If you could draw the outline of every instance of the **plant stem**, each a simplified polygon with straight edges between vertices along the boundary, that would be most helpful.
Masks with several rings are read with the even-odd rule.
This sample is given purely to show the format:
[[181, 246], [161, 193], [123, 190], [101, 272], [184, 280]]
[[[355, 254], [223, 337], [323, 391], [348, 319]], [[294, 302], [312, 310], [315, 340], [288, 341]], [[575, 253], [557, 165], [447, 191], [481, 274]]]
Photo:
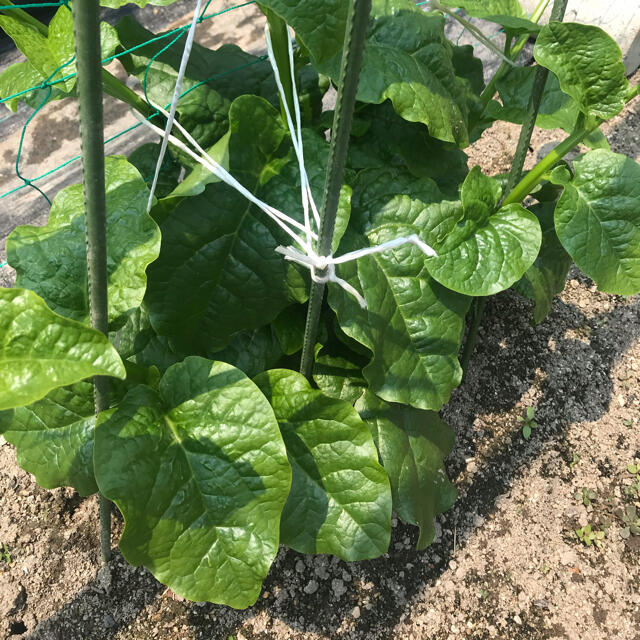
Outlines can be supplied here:
[[[99, 10], [99, 5], [93, 0], [76, 0], [73, 5], [74, 28], [77, 65], [77, 87], [79, 107], [84, 193], [91, 324], [96, 329], [108, 336], [107, 252], [103, 120]], [[111, 503], [101, 495], [100, 499], [101, 551], [103, 562], [108, 562], [111, 556], [110, 545]], [[109, 407], [109, 382], [107, 377], [97, 376], [94, 380], [94, 395], [96, 415]]]
[[[549, 73], [548, 68], [537, 66], [531, 95], [523, 122], [517, 147], [511, 168], [505, 192], [509, 193], [521, 179], [525, 161], [530, 144], [540, 106], [541, 104]], [[550, 20], [561, 22], [564, 18], [568, 0], [555, 0]]]
[[[294, 114], [294, 100], [289, 57], [287, 23], [277, 14], [271, 9], [258, 2], [259, 8], [267, 17], [273, 50], [281, 81], [283, 86], [289, 113]], [[281, 105], [281, 112], [285, 124], [287, 121], [284, 105]]]
[[473, 300], [473, 309], [471, 321], [461, 358], [462, 377], [463, 381], [468, 371], [468, 367], [476, 345], [479, 330], [484, 312], [486, 307], [487, 297], [478, 297]]
[[[331, 254], [333, 237], [341, 187], [342, 187], [356, 97], [371, 9], [371, 0], [351, 0], [347, 19], [339, 87], [332, 131], [331, 143], [323, 197], [322, 214], [317, 250], [318, 255], [327, 256]], [[320, 316], [325, 287], [325, 283], [313, 281], [311, 289], [304, 338], [300, 372], [311, 382], [314, 359], [314, 353], [320, 320]]]

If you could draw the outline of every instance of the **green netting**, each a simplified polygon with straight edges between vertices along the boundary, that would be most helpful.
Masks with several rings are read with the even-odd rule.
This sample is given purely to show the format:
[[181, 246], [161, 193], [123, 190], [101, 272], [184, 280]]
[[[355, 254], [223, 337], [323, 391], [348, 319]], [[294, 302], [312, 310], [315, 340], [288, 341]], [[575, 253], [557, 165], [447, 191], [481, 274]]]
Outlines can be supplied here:
[[[23, 125], [15, 165], [15, 174], [23, 183], [0, 195], [0, 199], [5, 198], [27, 187], [33, 188], [51, 204], [50, 200], [43, 190], [33, 183], [43, 180], [81, 158], [80, 154], [76, 155], [63, 163], [34, 178], [27, 178], [19, 171], [25, 137], [28, 127], [37, 114], [48, 101], [54, 86], [76, 76], [75, 72], [60, 77], [56, 77], [60, 71], [73, 62], [73, 57], [57, 69], [40, 84], [1, 99], [0, 104], [42, 88], [47, 91], [41, 103], [37, 106]], [[133, 47], [108, 57], [102, 60], [103, 65], [155, 42], [168, 40], [167, 45], [157, 52], [150, 61], [144, 74], [143, 89], [145, 99], [149, 102], [147, 94], [147, 75], [152, 62], [165, 51], [179, 42], [189, 29], [188, 23]], [[206, 13], [213, 0], [208, 0], [198, 20], [199, 23], [243, 7], [254, 4], [257, 0], [249, 0], [208, 14]], [[181, 97], [212, 80], [241, 70], [249, 66], [266, 61], [265, 55], [249, 63], [210, 77], [181, 93]], [[61, 2], [0, 6], [0, 11], [31, 8], [59, 8], [64, 6], [69, 10], [68, 0], [61, 0]], [[105, 145], [140, 127], [142, 123], [136, 123], [105, 140]], [[161, 114], [156, 111], [146, 119], [151, 119]], [[426, 5], [427, 1], [419, 1], [416, 6]], [[464, 32], [464, 28], [458, 38], [458, 43]], [[491, 36], [496, 37], [501, 31]], [[0, 123], [10, 117], [6, 116]]]

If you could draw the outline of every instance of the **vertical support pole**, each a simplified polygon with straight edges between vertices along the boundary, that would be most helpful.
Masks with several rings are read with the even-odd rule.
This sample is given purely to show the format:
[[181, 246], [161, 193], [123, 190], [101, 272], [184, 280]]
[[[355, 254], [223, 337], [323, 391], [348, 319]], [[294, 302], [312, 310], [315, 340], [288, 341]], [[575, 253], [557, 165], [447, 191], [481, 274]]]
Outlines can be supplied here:
[[[317, 254], [323, 256], [330, 256], [340, 194], [343, 181], [357, 91], [371, 9], [371, 0], [351, 0], [347, 20], [338, 94], [334, 118], [328, 165], [323, 196]], [[325, 288], [325, 282], [312, 282], [304, 339], [300, 372], [311, 381], [314, 359], [314, 352], [320, 320], [320, 315]]]
[[[85, 212], [89, 292], [91, 323], [94, 328], [108, 336], [107, 250], [103, 118], [102, 74], [99, 17], [99, 3], [95, 0], [76, 0], [73, 4], [74, 27], [77, 68], [77, 87], [79, 106]], [[111, 559], [111, 503], [100, 494], [99, 499], [101, 534], [101, 552], [103, 563]], [[109, 383], [107, 377], [97, 376], [94, 380], [94, 395], [96, 415], [109, 407]]]

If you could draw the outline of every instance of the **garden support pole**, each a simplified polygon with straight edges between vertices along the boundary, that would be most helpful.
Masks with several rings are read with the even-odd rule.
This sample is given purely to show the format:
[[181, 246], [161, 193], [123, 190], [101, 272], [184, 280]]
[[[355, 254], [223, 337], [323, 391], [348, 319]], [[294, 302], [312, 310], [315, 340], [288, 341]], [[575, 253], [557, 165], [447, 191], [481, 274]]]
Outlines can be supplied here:
[[[333, 124], [329, 157], [323, 196], [317, 254], [323, 256], [331, 255], [333, 237], [340, 194], [343, 181], [357, 91], [371, 9], [371, 0], [351, 0], [346, 27], [338, 94]], [[301, 362], [301, 373], [311, 381], [320, 316], [326, 283], [313, 281], [311, 288]]]
[[[74, 27], [77, 67], [77, 88], [79, 107], [84, 193], [90, 311], [92, 326], [108, 336], [106, 206], [105, 185], [102, 88], [99, 12], [99, 3], [94, 0], [76, 0], [73, 4]], [[100, 494], [99, 499], [101, 534], [101, 554], [104, 563], [110, 561], [111, 503]], [[108, 377], [94, 377], [94, 394], [96, 415], [109, 407], [109, 388]]]

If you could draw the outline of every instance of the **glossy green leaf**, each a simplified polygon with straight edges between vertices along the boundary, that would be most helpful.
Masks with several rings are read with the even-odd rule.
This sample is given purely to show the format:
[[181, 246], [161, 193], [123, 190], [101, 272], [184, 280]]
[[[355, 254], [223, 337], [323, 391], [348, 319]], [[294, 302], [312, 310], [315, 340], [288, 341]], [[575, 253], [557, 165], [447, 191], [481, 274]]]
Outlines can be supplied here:
[[[330, 283], [329, 302], [337, 314], [342, 330], [349, 336], [367, 347], [373, 354], [371, 361], [364, 369], [363, 373], [372, 390], [385, 400], [410, 404], [419, 408], [437, 410], [448, 401], [451, 390], [460, 383], [461, 372], [457, 357], [463, 329], [463, 321], [469, 305], [469, 299], [443, 287], [430, 276], [424, 254], [414, 245], [406, 245], [395, 250], [377, 254], [339, 265], [338, 274], [360, 290], [369, 307], [364, 311], [352, 296]], [[428, 220], [428, 206], [442, 198], [434, 182], [427, 180], [420, 180], [394, 169], [361, 172], [355, 188], [351, 227], [343, 239], [339, 254], [415, 233], [421, 234]]]
[[281, 346], [282, 352], [287, 355], [291, 355], [301, 350], [303, 346], [304, 334], [306, 324], [307, 310], [306, 306], [300, 305], [294, 305], [285, 309], [273, 320], [272, 325], [275, 334]]
[[541, 239], [540, 225], [534, 215], [516, 203], [497, 209], [502, 191], [497, 181], [484, 175], [478, 167], [474, 167], [462, 184], [460, 202], [444, 201], [426, 208], [422, 214], [423, 222], [413, 223], [421, 228], [423, 237], [437, 252], [439, 256], [428, 259], [429, 273], [444, 286], [464, 294], [474, 296], [492, 295], [507, 288], [516, 282], [533, 263], [540, 249]]
[[[452, 48], [444, 35], [444, 19], [441, 14], [424, 12], [410, 0], [374, 0], [357, 97], [360, 102], [379, 104], [388, 99], [392, 101], [394, 108], [404, 119], [425, 124], [433, 137], [465, 147], [469, 141], [467, 126], [468, 107], [465, 95], [455, 75], [452, 60]], [[311, 0], [301, 3], [290, 0], [263, 0], [263, 4], [274, 10], [294, 28], [297, 37], [309, 51], [316, 69], [338, 82], [346, 19], [346, 2]]]
[[[601, 291], [622, 295], [632, 295], [640, 291], [640, 166], [627, 156], [597, 149], [574, 161], [575, 176], [569, 181], [562, 180], [564, 191], [557, 204], [555, 212], [555, 225], [559, 240], [581, 270], [595, 281]], [[551, 179], [558, 179], [561, 175], [554, 172]]]
[[291, 472], [278, 426], [269, 403], [246, 375], [229, 365], [192, 357], [167, 369], [156, 391], [142, 385], [131, 390], [115, 410], [100, 416], [95, 435], [95, 475], [101, 492], [116, 503], [124, 516], [126, 525], [119, 547], [129, 563], [146, 566], [155, 577], [181, 596], [198, 601], [210, 601], [242, 609], [254, 603], [278, 548], [280, 516], [291, 485]]
[[[37, 28], [9, 12], [0, 12], [0, 26], [14, 42], [19, 50], [26, 56], [27, 62], [19, 63], [4, 71], [0, 79], [0, 97], [4, 97], [38, 85], [44, 81], [56, 81], [51, 97], [63, 97], [75, 87], [75, 75], [73, 19], [70, 7], [60, 6], [49, 24], [47, 36], [42, 34]], [[100, 27], [103, 59], [113, 54], [118, 44], [117, 34], [112, 26], [102, 21]], [[19, 99], [23, 99], [32, 104], [39, 96], [41, 101], [46, 97], [45, 93], [36, 92], [35, 94], [25, 94], [25, 98], [17, 98], [8, 105], [14, 110]]]
[[523, 295], [535, 301], [533, 319], [535, 324], [542, 322], [547, 316], [550, 311], [554, 297], [564, 289], [569, 269], [572, 263], [571, 257], [567, 253], [558, 239], [554, 224], [554, 214], [555, 202], [548, 202], [530, 208], [538, 217], [542, 230], [542, 242], [540, 252], [534, 263], [515, 286], [516, 290]]
[[81, 496], [88, 496], [97, 491], [93, 469], [93, 448], [95, 417], [93, 394], [93, 384], [89, 382], [80, 382], [70, 386], [55, 389], [40, 400], [28, 406], [0, 412], [0, 432], [17, 450], [17, 460], [20, 467], [34, 476], [41, 487], [49, 489], [65, 486], [73, 487]]
[[[7, 260], [17, 273], [16, 286], [29, 288], [41, 295], [53, 310], [72, 319], [88, 323], [89, 317], [84, 200], [82, 184], [67, 187], [58, 193], [52, 205], [47, 226], [19, 226], [11, 233], [7, 241]], [[105, 168], [106, 185], [109, 318], [111, 323], [122, 324], [126, 313], [140, 306], [146, 287], [146, 267], [158, 256], [160, 245], [160, 233], [157, 225], [146, 212], [148, 190], [138, 171], [122, 157], [107, 157]]]
[[[182, 96], [177, 106], [177, 112], [180, 122], [204, 148], [211, 146], [223, 136], [229, 128], [228, 115], [231, 102], [240, 95], [250, 93], [265, 97], [274, 104], [278, 104], [277, 91], [270, 64], [261, 58], [248, 54], [235, 45], [226, 44], [214, 51], [194, 43], [182, 84]], [[137, 46], [150, 40], [155, 40], [120, 59], [128, 73], [136, 76], [143, 85], [146, 95], [155, 102], [163, 106], [171, 103], [183, 51], [184, 35], [175, 45], [160, 53], [177, 36], [173, 33], [167, 37], [154, 34], [143, 27], [132, 17], [124, 16], [115, 27], [123, 47], [127, 49]]]
[[[49, 89], [41, 87], [42, 81], [42, 76], [29, 61], [16, 63], [5, 69], [0, 75], [0, 99], [10, 98], [4, 103], [13, 113], [17, 112], [19, 101], [24, 101], [30, 108], [37, 108], [45, 99], [52, 100], [65, 97], [69, 95], [58, 89], [56, 84], [52, 87], [49, 95]], [[26, 92], [16, 97], [8, 98], [20, 92]]]
[[404, 522], [419, 526], [420, 532], [416, 548], [423, 549], [432, 543], [435, 535], [434, 518], [454, 505], [458, 492], [448, 479], [443, 461], [453, 449], [455, 438], [452, 429], [442, 421], [436, 412], [419, 410], [401, 405], [389, 405], [369, 391], [365, 391], [354, 406], [371, 431], [383, 465], [391, 482], [394, 510]]
[[[210, 353], [223, 349], [239, 331], [251, 331], [268, 323], [293, 302], [306, 300], [308, 283], [298, 269], [274, 250], [279, 246], [291, 244], [291, 239], [261, 211], [226, 184], [209, 184], [201, 195], [182, 201], [162, 225], [163, 242], [160, 259], [149, 268], [149, 289], [147, 297], [152, 324], [159, 334], [167, 336], [179, 347]], [[231, 172], [242, 184], [269, 204], [302, 222], [299, 173], [288, 134], [277, 111], [267, 101], [255, 96], [244, 96], [234, 101], [230, 113], [229, 163]], [[313, 192], [320, 203], [328, 154], [328, 144], [317, 134], [305, 131], [304, 138], [306, 164]], [[344, 188], [339, 215], [341, 229], [345, 227], [349, 211], [349, 190]]]
[[606, 120], [618, 114], [624, 107], [629, 86], [620, 49], [614, 40], [599, 27], [574, 23], [551, 22], [541, 30], [534, 49], [534, 56], [539, 64], [549, 69], [558, 77], [561, 89], [576, 101], [580, 110], [586, 114], [594, 115]]
[[57, 387], [68, 385], [96, 375], [103, 375], [125, 378], [125, 371], [119, 356], [103, 334], [79, 323], [59, 315], [50, 310], [43, 300], [31, 291], [22, 289], [0, 289], [0, 410], [15, 408], [35, 402]]
[[282, 433], [293, 472], [291, 492], [282, 514], [281, 537], [283, 543], [302, 553], [331, 553], [347, 561], [377, 557], [386, 552], [390, 539], [391, 497], [388, 479], [378, 460], [377, 452], [368, 429], [350, 404], [327, 396], [312, 388], [302, 374], [280, 368], [260, 374], [255, 380], [272, 405]]

